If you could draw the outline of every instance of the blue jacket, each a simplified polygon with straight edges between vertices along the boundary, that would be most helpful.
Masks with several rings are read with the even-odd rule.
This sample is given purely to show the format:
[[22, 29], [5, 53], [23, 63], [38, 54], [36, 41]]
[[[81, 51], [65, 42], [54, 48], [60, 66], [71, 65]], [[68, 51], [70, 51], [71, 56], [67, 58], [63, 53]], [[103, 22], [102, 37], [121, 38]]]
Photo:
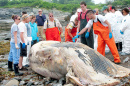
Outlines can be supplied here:
[[38, 31], [37, 24], [35, 23], [32, 24], [30, 21], [29, 23], [31, 27], [31, 34], [32, 40], [37, 40], [37, 35]]
[[45, 21], [46, 21], [46, 16], [44, 14], [41, 16], [37, 15], [36, 17], [36, 21], [38, 26], [43, 26]]

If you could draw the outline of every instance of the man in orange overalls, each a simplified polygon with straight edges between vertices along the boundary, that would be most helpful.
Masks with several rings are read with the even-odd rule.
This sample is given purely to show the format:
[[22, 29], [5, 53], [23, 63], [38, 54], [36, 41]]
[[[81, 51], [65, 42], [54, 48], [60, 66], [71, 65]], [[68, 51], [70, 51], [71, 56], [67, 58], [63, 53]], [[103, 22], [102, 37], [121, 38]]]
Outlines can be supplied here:
[[61, 41], [61, 39], [60, 35], [63, 35], [62, 31], [62, 27], [58, 19], [54, 19], [54, 17], [52, 13], [49, 13], [49, 19], [45, 21], [43, 29], [43, 39], [47, 38], [46, 39], [46, 40], [59, 41]]
[[114, 37], [112, 35], [111, 26], [109, 22], [101, 15], [95, 15], [93, 11], [94, 10], [89, 10], [87, 13], [88, 18], [91, 19], [83, 30], [81, 30], [79, 34], [74, 37], [73, 39], [75, 39], [80, 35], [86, 31], [88, 28], [88, 31], [85, 35], [86, 38], [89, 37], [89, 32], [93, 24], [93, 27], [94, 33], [98, 35], [98, 46], [97, 51], [100, 53], [104, 56], [105, 56], [105, 45], [107, 44], [114, 58], [114, 62], [118, 64], [121, 62], [117, 49], [114, 39]]
[[75, 22], [72, 21], [66, 26], [65, 31], [65, 42], [73, 42], [72, 39], [76, 34], [77, 33], [77, 29], [78, 21], [77, 16], [74, 21]]

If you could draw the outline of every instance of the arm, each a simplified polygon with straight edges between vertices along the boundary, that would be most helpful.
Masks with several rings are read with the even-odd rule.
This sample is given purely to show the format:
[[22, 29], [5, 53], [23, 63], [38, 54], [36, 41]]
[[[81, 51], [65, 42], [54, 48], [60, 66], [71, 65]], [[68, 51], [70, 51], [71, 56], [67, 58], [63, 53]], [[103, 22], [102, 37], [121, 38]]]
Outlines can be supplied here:
[[80, 27], [80, 21], [78, 21], [77, 33], [78, 31], [79, 33]]
[[72, 30], [70, 29], [68, 29], [68, 33], [71, 38], [73, 38], [72, 34], [71, 33]]
[[24, 38], [23, 36], [24, 32], [20, 32], [20, 37], [23, 43], [25, 43]]
[[[88, 28], [84, 27], [86, 28], [84, 28], [80, 31], [78, 35], [80, 35], [84, 33]], [[90, 27], [90, 29], [91, 29], [91, 28]]]
[[111, 32], [112, 34], [111, 27], [110, 23], [106, 20], [103, 22], [107, 24], [109, 29], [109, 34]]
[[16, 31], [12, 34], [14, 34], [14, 39], [16, 45], [17, 43], [17, 31]]
[[60, 32], [62, 35], [63, 29], [62, 31], [62, 27], [59, 27]]

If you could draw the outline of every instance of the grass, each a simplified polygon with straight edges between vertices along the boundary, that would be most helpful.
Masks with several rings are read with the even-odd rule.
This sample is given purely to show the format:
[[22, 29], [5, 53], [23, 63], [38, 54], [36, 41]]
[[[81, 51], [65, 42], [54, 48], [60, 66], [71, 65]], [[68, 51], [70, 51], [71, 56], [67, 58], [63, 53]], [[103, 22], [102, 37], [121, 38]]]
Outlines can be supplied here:
[[1, 41], [0, 44], [0, 55], [4, 55], [8, 53], [9, 53], [10, 49], [10, 42], [6, 42], [6, 43], [3, 41]]

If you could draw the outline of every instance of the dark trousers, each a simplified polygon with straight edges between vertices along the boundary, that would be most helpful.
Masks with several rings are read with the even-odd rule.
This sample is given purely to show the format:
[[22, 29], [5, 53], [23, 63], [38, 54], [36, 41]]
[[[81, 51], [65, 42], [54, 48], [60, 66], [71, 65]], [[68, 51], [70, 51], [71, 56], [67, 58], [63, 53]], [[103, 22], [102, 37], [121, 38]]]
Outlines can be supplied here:
[[31, 45], [32, 46], [37, 43], [37, 40], [32, 40]]
[[120, 43], [116, 43], [116, 48], [117, 46], [118, 51], [122, 51], [122, 42], [118, 42]]
[[93, 49], [94, 49], [94, 44], [93, 35], [91, 38], [91, 34], [89, 38], [81, 37], [81, 43], [82, 43], [88, 46]]

